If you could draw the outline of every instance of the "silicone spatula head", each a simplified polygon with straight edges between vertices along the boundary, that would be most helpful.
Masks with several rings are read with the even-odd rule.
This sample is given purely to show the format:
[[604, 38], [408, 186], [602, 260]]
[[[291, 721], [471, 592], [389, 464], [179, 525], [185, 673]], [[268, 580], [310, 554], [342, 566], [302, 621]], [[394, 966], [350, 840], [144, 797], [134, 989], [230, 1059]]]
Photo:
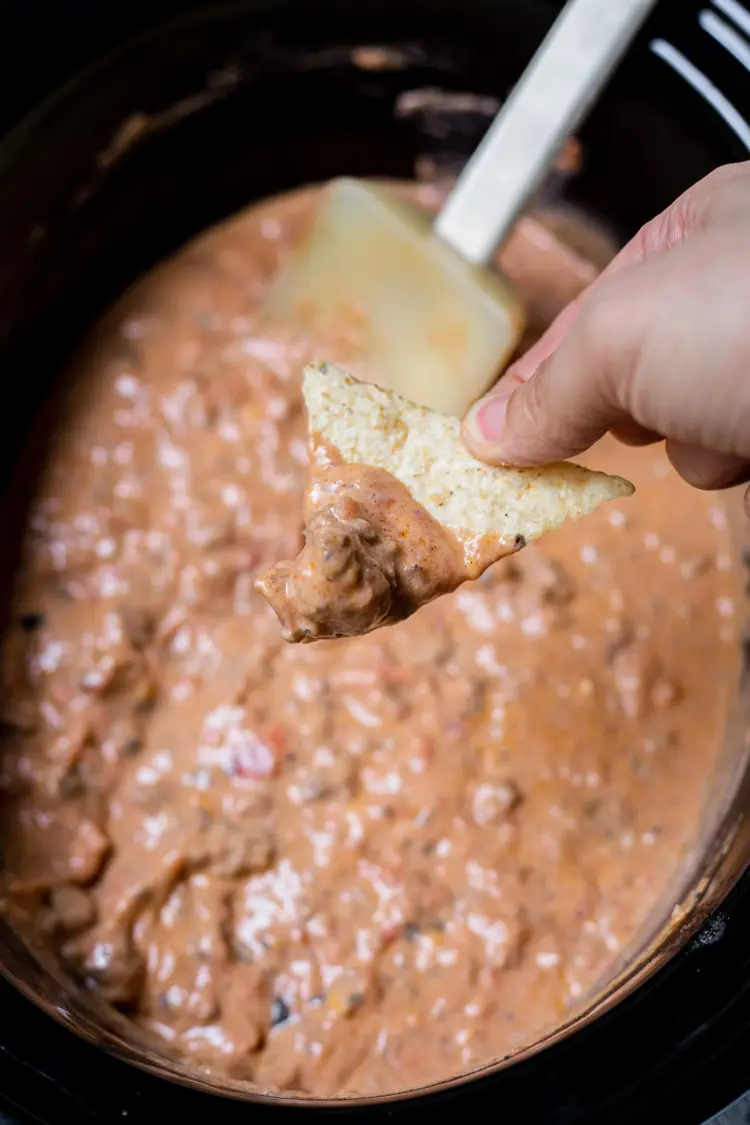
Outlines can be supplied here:
[[416, 210], [374, 188], [351, 180], [338, 181], [324, 201], [305, 244], [280, 277], [271, 295], [271, 312], [315, 332], [348, 319], [358, 322], [361, 347], [373, 377], [415, 402], [442, 412], [462, 415], [496, 378], [520, 338], [523, 312], [511, 286], [486, 266], [555, 158], [568, 135], [582, 119], [656, 0], [569, 0], [455, 186], [433, 227]]
[[281, 272], [269, 296], [270, 314], [321, 338], [336, 324], [355, 325], [363, 356], [376, 380], [416, 402], [447, 414], [460, 414], [492, 384], [520, 338], [524, 323], [522, 305], [509, 283], [497, 273], [468, 263], [434, 234], [430, 220], [417, 209], [383, 189], [350, 179], [340, 179], [328, 187], [304, 241], [298, 246], [291, 264]]

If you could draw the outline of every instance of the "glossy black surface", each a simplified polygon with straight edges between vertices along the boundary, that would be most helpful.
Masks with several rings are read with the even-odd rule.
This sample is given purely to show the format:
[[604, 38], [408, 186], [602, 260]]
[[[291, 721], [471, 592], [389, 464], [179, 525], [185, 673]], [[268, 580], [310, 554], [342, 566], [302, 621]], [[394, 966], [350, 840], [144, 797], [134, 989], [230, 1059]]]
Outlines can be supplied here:
[[[234, 8], [210, 7], [118, 53], [55, 101], [0, 148], [0, 372], [14, 392], [14, 407], [0, 413], [0, 471], [8, 522], [20, 493], [8, 483], [24, 428], [83, 329], [129, 281], [202, 228], [266, 194], [341, 173], [409, 176], [419, 155], [450, 164], [471, 152], [488, 121], [478, 114], [452, 120], [447, 136], [437, 134], [428, 117], [394, 117], [393, 104], [400, 91], [427, 86], [505, 96], [554, 14], [555, 5], [531, 0], [390, 0], [355, 5], [334, 0], [250, 0]], [[426, 1099], [359, 1110], [298, 1110], [236, 1103], [191, 1091], [134, 1069], [57, 1024], [6, 982], [0, 982], [0, 1094], [14, 1110], [10, 1120], [75, 1125], [79, 1122], [158, 1122], [193, 1110], [220, 1124], [297, 1116], [420, 1119], [440, 1108], [537, 1125], [607, 1122], [699, 1125], [750, 1085], [750, 881], [746, 876], [699, 938], [628, 999], [576, 1035], [505, 1071]], [[737, 107], [750, 114], [748, 75], [696, 22], [698, 3], [663, 2], [582, 133], [589, 159], [570, 197], [610, 222], [623, 239], [712, 166], [744, 156], [735, 133], [647, 48], [653, 36], [665, 37], [705, 70]], [[0, 134], [88, 62], [133, 34], [189, 7], [174, 0], [88, 2], [69, 0], [0, 0]], [[124, 120], [134, 112], [162, 115], [162, 125], [110, 166], [97, 159]], [[349, 48], [365, 43], [396, 45], [409, 60], [405, 68], [368, 74], [352, 65]], [[5, 961], [31, 974], [27, 956], [0, 932]], [[8, 530], [0, 542], [0, 575], [8, 576], [15, 540]], [[211, 94], [200, 110], [183, 100], [207, 89]], [[48, 984], [50, 1002], [77, 1002]]]

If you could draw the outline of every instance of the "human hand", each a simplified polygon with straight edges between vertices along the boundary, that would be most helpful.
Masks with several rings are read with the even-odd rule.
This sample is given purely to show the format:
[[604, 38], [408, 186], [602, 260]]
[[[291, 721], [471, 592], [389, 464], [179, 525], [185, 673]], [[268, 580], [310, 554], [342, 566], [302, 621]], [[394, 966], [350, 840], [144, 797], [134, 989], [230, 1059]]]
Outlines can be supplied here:
[[[640, 231], [584, 293], [561, 313], [542, 337], [471, 410], [464, 421], [464, 440], [472, 454], [493, 464], [535, 465], [568, 458], [584, 451], [609, 429], [625, 443], [639, 445], [665, 439], [668, 457], [679, 474], [698, 489], [719, 489], [750, 479], [750, 162], [721, 167], [694, 186]], [[750, 515], [749, 489], [744, 502]]]

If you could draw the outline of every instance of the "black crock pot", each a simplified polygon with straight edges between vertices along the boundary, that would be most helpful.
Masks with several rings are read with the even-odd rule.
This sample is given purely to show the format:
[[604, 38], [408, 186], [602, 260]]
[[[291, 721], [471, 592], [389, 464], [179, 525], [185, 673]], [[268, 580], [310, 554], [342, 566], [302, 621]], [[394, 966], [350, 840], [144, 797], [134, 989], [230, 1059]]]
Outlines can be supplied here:
[[[0, 420], [5, 533], [0, 554], [0, 574], [6, 584], [14, 562], [16, 515], [24, 500], [14, 473], [24, 432], [73, 346], [96, 315], [139, 274], [207, 226], [262, 196], [341, 174], [410, 178], [418, 165], [452, 173], [476, 146], [492, 111], [518, 77], [560, 5], [542, 0], [251, 0], [229, 6], [162, 0], [0, 0], [0, 362], [7, 399]], [[577, 1029], [503, 1069], [406, 1101], [315, 1108], [233, 1100], [131, 1066], [134, 1055], [49, 977], [8, 929], [0, 927], [0, 1099], [10, 1123], [154, 1122], [191, 1113], [224, 1123], [321, 1116], [410, 1120], [438, 1112], [475, 1113], [532, 1125], [703, 1123], [750, 1088], [750, 880], [743, 854], [715, 885], [700, 917], [724, 899], [700, 930], [696, 915], [657, 968]], [[750, 132], [750, 11], [734, 0], [662, 1], [580, 135], [588, 158], [566, 194], [623, 239], [712, 167], [748, 156]], [[364, 65], [355, 47], [385, 47], [378, 69]], [[122, 126], [136, 114], [147, 114], [149, 126], [134, 138]], [[750, 1102], [737, 1105], [725, 1121], [750, 1121]], [[402, 95], [427, 88], [441, 93], [420, 100]], [[449, 95], [468, 92], [480, 98], [467, 102]]]

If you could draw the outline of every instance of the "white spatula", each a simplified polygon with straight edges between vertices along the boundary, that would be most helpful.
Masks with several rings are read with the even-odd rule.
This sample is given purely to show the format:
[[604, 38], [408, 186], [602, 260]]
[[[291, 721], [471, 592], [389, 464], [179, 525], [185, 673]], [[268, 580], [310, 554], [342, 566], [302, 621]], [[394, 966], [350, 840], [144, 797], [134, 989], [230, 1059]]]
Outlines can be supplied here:
[[368, 369], [382, 382], [418, 403], [459, 417], [493, 383], [514, 350], [523, 329], [523, 311], [510, 283], [487, 265], [570, 135], [595, 99], [656, 0], [570, 0], [463, 172], [433, 226], [421, 212], [379, 188], [349, 178], [336, 181], [324, 196], [307, 237], [272, 288], [268, 307], [272, 315], [313, 334], [327, 332], [336, 323], [356, 325]]

